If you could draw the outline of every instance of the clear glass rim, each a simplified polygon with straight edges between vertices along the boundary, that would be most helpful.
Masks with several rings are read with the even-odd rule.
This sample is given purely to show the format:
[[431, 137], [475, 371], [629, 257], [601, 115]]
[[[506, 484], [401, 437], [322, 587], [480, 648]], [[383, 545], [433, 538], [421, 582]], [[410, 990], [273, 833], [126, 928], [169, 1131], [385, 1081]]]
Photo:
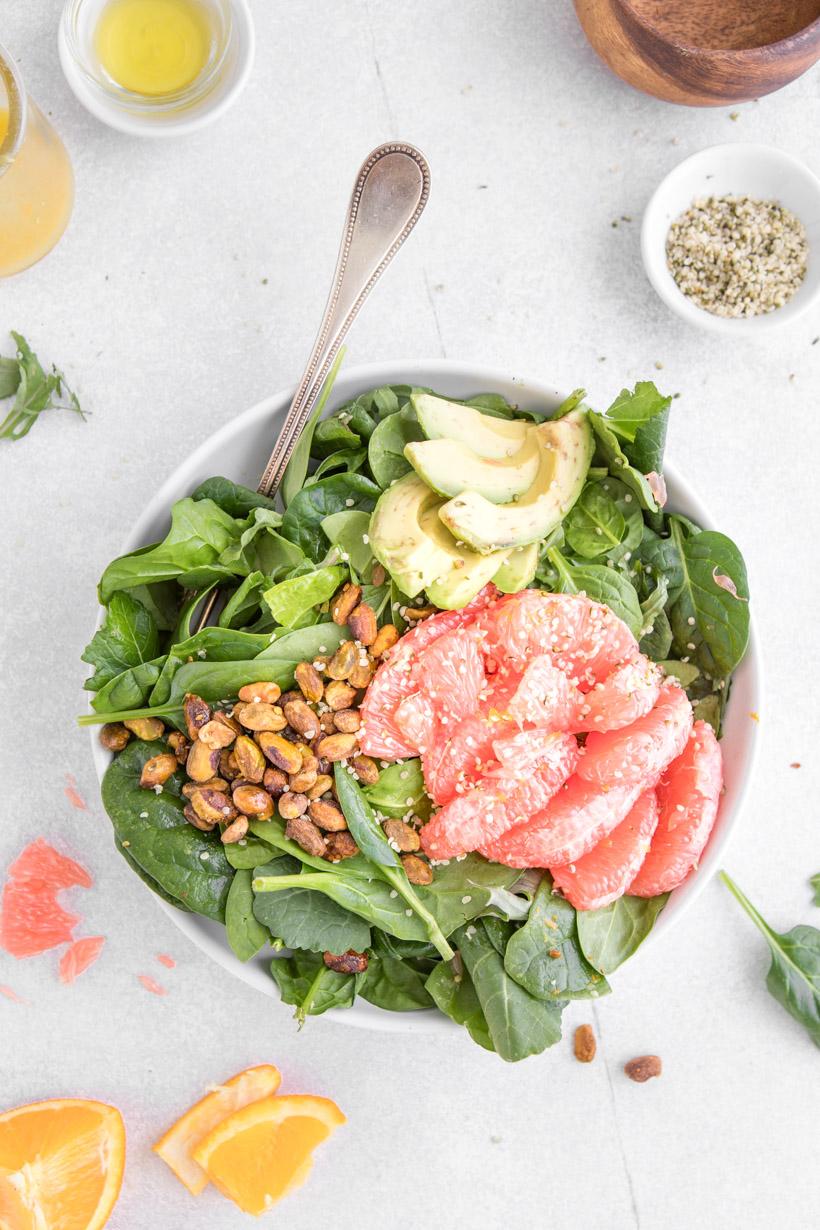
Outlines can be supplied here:
[[235, 29], [232, 0], [210, 0], [221, 14], [224, 25], [224, 36], [218, 52], [202, 72], [188, 85], [176, 91], [148, 96], [132, 91], [104, 77], [96, 64], [89, 60], [79, 32], [79, 20], [88, 0], [65, 0], [61, 21], [67, 49], [87, 85], [109, 103], [128, 111], [149, 115], [190, 107], [202, 100], [214, 87], [224, 66], [231, 47]]
[[25, 133], [27, 118], [27, 98], [19, 68], [6, 48], [0, 42], [0, 77], [8, 101], [9, 117], [8, 129], [3, 140], [0, 144], [0, 176], [8, 169], [17, 154]]

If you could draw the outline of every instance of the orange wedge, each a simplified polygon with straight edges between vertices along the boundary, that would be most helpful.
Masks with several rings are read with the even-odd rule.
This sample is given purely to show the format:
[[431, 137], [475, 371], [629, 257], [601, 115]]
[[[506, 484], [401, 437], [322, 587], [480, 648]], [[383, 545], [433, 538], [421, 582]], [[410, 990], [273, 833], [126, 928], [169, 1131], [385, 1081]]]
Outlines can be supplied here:
[[193, 1195], [199, 1195], [209, 1182], [206, 1171], [192, 1157], [192, 1149], [228, 1116], [252, 1103], [275, 1093], [281, 1082], [281, 1075], [274, 1065], [258, 1065], [239, 1073], [211, 1091], [178, 1119], [152, 1148], [161, 1157]]
[[346, 1121], [336, 1104], [328, 1099], [307, 1095], [268, 1096], [231, 1115], [220, 1124], [194, 1148], [193, 1155], [219, 1190], [247, 1213], [258, 1215], [269, 1209], [281, 1198], [301, 1185], [311, 1169], [313, 1150]]
[[41, 1102], [23, 1106], [0, 1115], [0, 1226], [6, 1230], [100, 1230], [106, 1223], [119, 1194], [125, 1158], [125, 1129], [119, 1110], [95, 1101], [65, 1099]]

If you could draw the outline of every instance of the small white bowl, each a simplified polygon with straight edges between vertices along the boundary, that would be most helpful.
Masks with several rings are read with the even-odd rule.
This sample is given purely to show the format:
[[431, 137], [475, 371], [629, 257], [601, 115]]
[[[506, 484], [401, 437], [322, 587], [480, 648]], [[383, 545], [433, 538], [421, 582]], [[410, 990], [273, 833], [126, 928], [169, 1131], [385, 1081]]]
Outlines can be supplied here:
[[[689, 323], [724, 336], [753, 337], [792, 322], [815, 304], [820, 296], [820, 181], [802, 162], [779, 149], [767, 145], [738, 143], [709, 147], [683, 161], [660, 183], [644, 212], [641, 233], [641, 253], [647, 277], [665, 304]], [[762, 200], [776, 200], [792, 212], [805, 226], [809, 247], [808, 266], [804, 282], [784, 307], [753, 317], [730, 318], [717, 316], [699, 307], [680, 290], [667, 266], [666, 240], [669, 227], [697, 198], [728, 195], [747, 196]]]
[[127, 90], [112, 87], [88, 55], [87, 48], [93, 36], [93, 23], [103, 6], [90, 0], [66, 0], [58, 34], [58, 48], [61, 65], [68, 84], [77, 98], [88, 111], [108, 126], [133, 136], [164, 137], [178, 136], [200, 129], [222, 115], [240, 94], [252, 69], [255, 52], [255, 30], [248, 0], [226, 0], [223, 5], [229, 22], [227, 40], [212, 82], [198, 90], [196, 83], [175, 101], [154, 105]]

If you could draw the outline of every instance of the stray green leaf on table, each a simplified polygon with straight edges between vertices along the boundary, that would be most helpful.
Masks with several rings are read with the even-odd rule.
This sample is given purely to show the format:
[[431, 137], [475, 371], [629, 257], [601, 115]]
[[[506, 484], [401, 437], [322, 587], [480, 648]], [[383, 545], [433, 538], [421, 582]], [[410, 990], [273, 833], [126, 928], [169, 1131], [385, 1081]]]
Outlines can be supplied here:
[[50, 409], [67, 409], [85, 418], [78, 397], [69, 387], [62, 372], [53, 365], [49, 374], [44, 370], [38, 358], [21, 335], [12, 331], [11, 335], [17, 346], [16, 359], [0, 357], [0, 400], [14, 396], [13, 404], [0, 424], [0, 439], [19, 440], [30, 431], [40, 414]]

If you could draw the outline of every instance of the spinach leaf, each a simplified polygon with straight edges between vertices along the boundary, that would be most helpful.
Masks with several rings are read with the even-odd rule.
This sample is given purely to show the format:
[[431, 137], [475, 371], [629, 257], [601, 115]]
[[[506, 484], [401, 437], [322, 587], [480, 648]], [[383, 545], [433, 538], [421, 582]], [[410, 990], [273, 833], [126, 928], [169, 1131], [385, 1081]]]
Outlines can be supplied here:
[[374, 953], [369, 956], [368, 968], [361, 979], [358, 990], [361, 997], [380, 1008], [400, 1012], [424, 1010], [433, 1006], [432, 998], [425, 988], [426, 977], [410, 965], [408, 961], [390, 956]]
[[564, 527], [567, 542], [575, 554], [591, 559], [606, 554], [621, 543], [626, 531], [626, 523], [616, 503], [607, 493], [603, 483], [586, 483], [579, 498], [566, 519]]
[[611, 475], [625, 484], [637, 498], [641, 507], [650, 513], [656, 513], [660, 511], [645, 475], [638, 469], [631, 465], [611, 424], [607, 418], [590, 409], [588, 418], [595, 434], [597, 446], [594, 463], [601, 462], [606, 465]]
[[[348, 950], [363, 951], [370, 946], [370, 929], [363, 919], [321, 891], [311, 891], [320, 875], [309, 873], [297, 874], [300, 864], [286, 855], [255, 869], [252, 885], [255, 894], [253, 908], [256, 919], [289, 948], [301, 948], [316, 952], [329, 951], [342, 954]], [[276, 886], [277, 878], [286, 886], [278, 891], [267, 891], [259, 885]]]
[[225, 923], [228, 942], [235, 955], [243, 962], [248, 961], [270, 941], [269, 931], [255, 918], [253, 911], [254, 897], [251, 885], [252, 879], [251, 869], [236, 870], [229, 889], [225, 909]]
[[424, 438], [414, 410], [409, 406], [382, 420], [373, 432], [368, 445], [368, 460], [371, 471], [376, 481], [383, 490], [412, 469], [404, 454], [404, 449], [407, 444]]
[[192, 911], [222, 922], [233, 870], [228, 863], [218, 835], [201, 832], [188, 823], [183, 816], [183, 800], [178, 796], [184, 777], [181, 771], [174, 774], [159, 794], [139, 787], [140, 774], [145, 761], [167, 749], [162, 742], [133, 741], [115, 758], [107, 769], [101, 788], [102, 801], [112, 823], [118, 842], [127, 849], [129, 855], [165, 893], [179, 900]]
[[100, 601], [106, 606], [116, 591], [168, 580], [176, 580], [185, 587], [197, 588], [230, 578], [234, 573], [217, 562], [221, 553], [241, 535], [242, 525], [209, 499], [195, 501], [189, 497], [175, 502], [171, 512], [171, 527], [165, 539], [157, 545], [115, 559], [105, 570], [99, 586]]
[[308, 917], [304, 925], [300, 917], [298, 923], [309, 942], [297, 943], [282, 933], [282, 938], [289, 947], [303, 947], [342, 952], [352, 948], [361, 952], [370, 945], [369, 923], [400, 939], [425, 940], [428, 934], [424, 923], [385, 881], [345, 873], [340, 869], [292, 874], [285, 870], [286, 859], [281, 859], [271, 867], [279, 867], [277, 875], [268, 868], [257, 868], [253, 886], [257, 895], [256, 914], [276, 934], [278, 929], [267, 918], [280, 918], [274, 906], [266, 904], [291, 892], [300, 893], [299, 907], [306, 913], [309, 903], [301, 898], [324, 896], [330, 900], [328, 904], [341, 908], [341, 913], [334, 913], [334, 918], [344, 915], [355, 916], [360, 929], [355, 934], [355, 942], [344, 931], [331, 943], [326, 941], [324, 929]]
[[279, 580], [307, 562], [301, 549], [278, 532], [282, 519], [279, 514], [266, 509], [257, 509], [253, 514], [238, 540], [226, 548], [219, 557], [219, 563], [239, 575], [261, 572], [273, 581]]
[[277, 623], [290, 629], [306, 613], [330, 599], [348, 575], [346, 567], [335, 565], [316, 569], [309, 573], [281, 581], [264, 592], [263, 598]]
[[560, 1040], [562, 1005], [546, 1002], [535, 998], [506, 973], [502, 956], [495, 950], [480, 920], [460, 929], [455, 936], [464, 965], [471, 977], [496, 1052], [507, 1062], [515, 1062], [530, 1055], [540, 1053]]
[[362, 448], [340, 450], [323, 459], [319, 464], [308, 482], [318, 481], [322, 478], [337, 472], [345, 472], [352, 473], [360, 470], [367, 457], [367, 448]]
[[482, 915], [491, 913], [507, 919], [520, 919], [526, 916], [531, 904], [527, 899], [512, 890], [521, 878], [521, 871], [488, 861], [476, 853], [470, 853], [464, 858], [439, 865], [435, 869], [433, 883], [418, 890], [421, 898], [437, 920], [442, 931], [448, 936], [465, 923]]
[[191, 498], [196, 501], [209, 500], [218, 505], [233, 518], [242, 519], [246, 518], [257, 508], [275, 511], [275, 501], [271, 498], [238, 484], [224, 477], [216, 476], [201, 482], [193, 492]]
[[271, 963], [271, 974], [279, 989], [283, 1003], [295, 1006], [295, 1016], [301, 1026], [307, 1016], [319, 1015], [332, 1008], [346, 1008], [351, 1006], [355, 997], [356, 977], [334, 971], [325, 966], [321, 955], [312, 952], [294, 951], [290, 957], [276, 957]]
[[183, 912], [193, 912], [183, 902], [165, 891], [158, 882], [148, 875], [140, 865], [131, 856], [128, 848], [123, 846], [122, 842], [115, 835], [115, 846], [130, 868], [154, 894], [158, 896], [168, 904]]
[[728, 537], [713, 531], [703, 531], [684, 537], [684, 531], [677, 518], [672, 518], [671, 535], [682, 561], [683, 581], [680, 593], [669, 612], [675, 647], [679, 655], [691, 657], [710, 676], [730, 675], [745, 654], [749, 635], [749, 593], [744, 561], [735, 544]]
[[643, 623], [641, 630], [640, 643], [641, 652], [646, 654], [654, 660], [663, 659], [669, 653], [672, 642], [671, 626], [665, 612], [668, 593], [665, 576], [660, 576], [654, 589], [640, 605]]
[[661, 395], [653, 382], [638, 382], [632, 392], [624, 388], [606, 412], [606, 419], [616, 434], [627, 442], [622, 448], [630, 462], [643, 475], [653, 472], [661, 473], [671, 397]]
[[340, 450], [351, 450], [361, 446], [361, 437], [337, 416], [332, 416], [319, 422], [314, 433], [311, 452], [314, 457], [325, 458]]
[[380, 492], [376, 484], [362, 475], [354, 473], [340, 473], [305, 487], [293, 496], [288, 505], [282, 524], [282, 534], [301, 548], [308, 557], [314, 560], [321, 560], [327, 551], [327, 541], [321, 527], [322, 520], [331, 514], [349, 509], [356, 509], [372, 512]]
[[194, 661], [202, 663], [242, 661], [253, 658], [270, 644], [269, 636], [252, 634], [242, 631], [227, 629], [209, 625], [186, 640], [172, 646], [166, 658], [160, 675], [151, 693], [149, 703], [155, 706], [164, 705], [171, 696], [172, 684], [177, 671], [183, 666]]
[[656, 661], [666, 676], [675, 678], [683, 689], [689, 688], [698, 678], [700, 674], [699, 668], [691, 663], [685, 663], [672, 659], [663, 659]]
[[577, 916], [577, 933], [583, 953], [589, 963], [603, 975], [610, 974], [632, 956], [651, 931], [668, 898], [668, 893], [651, 898], [624, 896], [607, 906], [593, 911], [578, 911]]
[[235, 870], [252, 870], [273, 860], [280, 856], [280, 852], [276, 848], [259, 838], [255, 837], [248, 837], [239, 842], [225, 845], [225, 854], [228, 861]]
[[[250, 832], [261, 841], [284, 854], [290, 855], [298, 863], [326, 873], [332, 866], [326, 859], [310, 855], [295, 843], [285, 836], [285, 824], [278, 816], [266, 821], [251, 821]], [[362, 855], [358, 854], [344, 861], [343, 869], [345, 875], [371, 880], [376, 879], [376, 870]], [[272, 852], [270, 857], [277, 857]]]
[[430, 800], [426, 792], [420, 760], [416, 758], [390, 765], [381, 771], [377, 782], [364, 788], [364, 795], [376, 812], [385, 817], [401, 818], [410, 811], [424, 819], [429, 817], [431, 806]]
[[493, 915], [482, 916], [482, 923], [486, 934], [496, 951], [503, 957], [508, 943], [515, 931], [515, 927], [513, 923]]
[[669, 603], [674, 602], [680, 593], [684, 581], [682, 558], [676, 542], [670, 537], [662, 537], [647, 527], [636, 553], [636, 565], [645, 576], [656, 582], [662, 577], [666, 581]]
[[94, 696], [91, 702], [93, 708], [98, 715], [139, 708], [147, 704], [151, 692], [160, 676], [164, 658], [158, 658], [152, 661], [130, 668], [107, 682]]
[[803, 1026], [816, 1045], [820, 1047], [820, 930], [806, 925], [798, 925], [786, 933], [777, 933], [767, 923], [727, 873], [721, 871], [720, 876], [742, 907], [764, 936], [771, 952], [771, 963], [766, 982], [768, 991], [796, 1021]]
[[239, 628], [250, 622], [258, 614], [263, 589], [268, 587], [269, 579], [260, 571], [252, 571], [244, 578], [239, 586], [233, 592], [219, 615], [218, 626], [224, 628]]
[[438, 961], [438, 955], [434, 946], [428, 941], [401, 940], [375, 927], [372, 933], [372, 940], [373, 950], [380, 955], [393, 957], [400, 960], [406, 958], [417, 960], [433, 959]]
[[96, 667], [93, 675], [86, 680], [84, 686], [87, 690], [96, 691], [123, 671], [156, 658], [159, 646], [159, 636], [155, 620], [145, 607], [126, 592], [114, 594], [106, 610], [104, 621], [82, 654], [82, 660]]
[[370, 522], [370, 513], [347, 509], [343, 512], [334, 513], [322, 520], [321, 527], [330, 544], [338, 550], [341, 560], [350, 565], [359, 578], [364, 577], [368, 573], [373, 560], [368, 533]]
[[820, 906], [820, 872], [811, 877], [810, 883], [814, 893], [813, 903], [817, 906]]
[[585, 958], [578, 940], [575, 909], [567, 900], [553, 893], [551, 877], [546, 872], [537, 891], [526, 922], [510, 938], [504, 953], [505, 970], [517, 983], [538, 999], [555, 1000], [596, 997], [609, 992], [610, 988], [605, 978], [592, 967]]
[[425, 985], [427, 991], [440, 1011], [457, 1023], [465, 1027], [473, 1040], [488, 1051], [495, 1051], [489, 1028], [469, 973], [465, 969], [461, 958], [458, 952], [452, 962], [440, 962], [428, 976]]
[[556, 546], [547, 550], [546, 554], [556, 571], [558, 592], [567, 593], [582, 593], [591, 599], [609, 606], [617, 616], [624, 621], [636, 637], [640, 635], [642, 624], [642, 615], [635, 588], [625, 576], [613, 568], [594, 564], [574, 564], [567, 560]]
[[160, 631], [172, 631], [178, 623], [180, 593], [177, 584], [171, 580], [154, 584], [133, 586], [129, 590], [132, 596], [148, 610]]
[[[287, 509], [303, 487], [307, 474], [313, 437], [317, 425], [321, 419], [345, 353], [345, 347], [340, 347], [312, 411], [298, 439], [284, 473], [281, 486], [282, 499]], [[319, 558], [308, 551], [306, 552], [314, 558]]]
[[326, 622], [287, 632], [277, 636], [258, 656], [257, 660], [261, 662], [275, 660], [292, 671], [299, 662], [332, 655], [339, 646], [349, 635], [346, 630], [331, 622]]
[[445, 960], [452, 958], [452, 952], [435, 916], [431, 913], [409, 881], [400, 860], [389, 843], [367, 799], [358, 784], [341, 764], [335, 764], [335, 782], [337, 798], [354, 839], [365, 857], [375, 864], [380, 874], [404, 900], [423, 923], [430, 939]]

